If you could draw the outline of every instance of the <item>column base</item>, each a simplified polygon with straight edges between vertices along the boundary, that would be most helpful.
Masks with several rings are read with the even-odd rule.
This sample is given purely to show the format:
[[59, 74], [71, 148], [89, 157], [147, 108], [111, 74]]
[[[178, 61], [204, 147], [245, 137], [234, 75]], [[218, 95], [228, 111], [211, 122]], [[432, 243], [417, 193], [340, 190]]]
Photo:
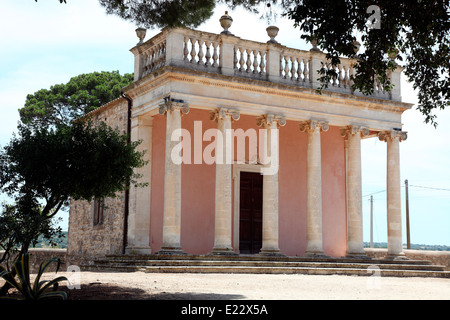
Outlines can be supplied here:
[[351, 259], [356, 259], [354, 260], [360, 259], [369, 260], [373, 259], [371, 258], [364, 253], [347, 253], [345, 257], [346, 258]]
[[177, 247], [162, 247], [160, 251], [156, 252], [157, 255], [187, 255], [181, 248]]
[[259, 254], [260, 256], [269, 257], [284, 257], [286, 256], [279, 251], [281, 250], [271, 249], [261, 249], [260, 253]]
[[152, 251], [150, 247], [129, 247], [125, 248], [125, 254], [134, 255], [149, 255], [153, 252]]
[[407, 258], [405, 254], [403, 253], [399, 254], [389, 254], [383, 259], [387, 260], [400, 261], [405, 260], [409, 260], [411, 259]]
[[224, 256], [237, 256], [238, 254], [236, 252], [229, 248], [214, 248], [209, 254], [209, 255]]
[[330, 258], [330, 257], [326, 255], [322, 252], [305, 252], [305, 253], [302, 257], [310, 258], [325, 259]]

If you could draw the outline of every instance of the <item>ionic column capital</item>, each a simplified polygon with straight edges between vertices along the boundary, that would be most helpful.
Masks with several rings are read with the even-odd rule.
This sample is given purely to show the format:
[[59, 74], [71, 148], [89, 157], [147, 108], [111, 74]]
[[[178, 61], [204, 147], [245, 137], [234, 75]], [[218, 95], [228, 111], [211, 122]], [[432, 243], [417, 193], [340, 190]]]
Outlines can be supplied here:
[[286, 120], [284, 116], [277, 115], [271, 114], [267, 114], [261, 116], [256, 119], [258, 127], [262, 127], [267, 128], [274, 126], [276, 126], [276, 128], [282, 127], [286, 125]]
[[394, 139], [398, 139], [399, 142], [405, 141], [407, 138], [407, 134], [406, 132], [393, 130], [394, 131], [387, 131], [379, 132], [378, 135], [379, 140], [382, 141], [386, 142], [391, 141], [391, 143]]
[[167, 100], [162, 104], [159, 105], [159, 114], [163, 115], [168, 113], [166, 112], [173, 112], [176, 110], [180, 112], [182, 113], [180, 114], [188, 114], [190, 110], [189, 104], [185, 103]]
[[329, 129], [329, 125], [328, 121], [316, 120], [310, 120], [306, 121], [300, 122], [299, 127], [300, 127], [300, 131], [305, 132], [312, 132], [316, 130], [320, 130], [322, 132], [327, 132]]
[[210, 112], [210, 120], [214, 121], [218, 121], [219, 117], [220, 119], [224, 119], [227, 117], [231, 117], [232, 122], [233, 121], [236, 121], [240, 119], [240, 111], [235, 109], [220, 108]]
[[370, 132], [369, 129], [361, 126], [351, 125], [345, 127], [340, 129], [340, 135], [346, 139], [347, 139], [351, 136], [353, 136], [357, 134], [360, 134], [361, 138], [365, 136], [368, 136]]

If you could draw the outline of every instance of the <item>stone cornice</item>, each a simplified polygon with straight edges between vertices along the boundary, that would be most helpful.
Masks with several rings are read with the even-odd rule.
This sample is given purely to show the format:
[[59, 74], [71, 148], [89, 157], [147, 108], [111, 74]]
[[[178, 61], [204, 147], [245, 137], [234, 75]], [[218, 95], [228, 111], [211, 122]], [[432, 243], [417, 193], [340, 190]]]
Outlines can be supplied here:
[[192, 83], [197, 83], [205, 86], [209, 86], [253, 92], [263, 94], [278, 95], [306, 101], [318, 101], [348, 105], [350, 101], [351, 106], [376, 111], [385, 110], [389, 112], [401, 113], [413, 106], [413, 104], [364, 96], [354, 95], [330, 91], [322, 91], [321, 95], [314, 89], [286, 84], [274, 83], [268, 81], [243, 78], [199, 71], [170, 66], [166, 66], [124, 88], [124, 92], [133, 97], [147, 93], [154, 87], [156, 87], [167, 81], [178, 81]]

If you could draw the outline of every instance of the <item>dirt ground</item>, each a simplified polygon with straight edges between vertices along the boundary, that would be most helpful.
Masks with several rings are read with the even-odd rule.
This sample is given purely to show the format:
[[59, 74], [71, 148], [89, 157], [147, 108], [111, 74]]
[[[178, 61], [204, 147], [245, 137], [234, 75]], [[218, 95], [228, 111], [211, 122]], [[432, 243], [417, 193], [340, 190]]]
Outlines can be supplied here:
[[[66, 275], [75, 287], [71, 289], [65, 288], [71, 300], [450, 300], [450, 279], [436, 278], [412, 278], [346, 276], [330, 275], [323, 276], [313, 275], [271, 275], [249, 274], [179, 274], [135, 272], [125, 273], [107, 273], [82, 272], [69, 274], [59, 273], [57, 275]], [[56, 274], [48, 274], [51, 279]]]

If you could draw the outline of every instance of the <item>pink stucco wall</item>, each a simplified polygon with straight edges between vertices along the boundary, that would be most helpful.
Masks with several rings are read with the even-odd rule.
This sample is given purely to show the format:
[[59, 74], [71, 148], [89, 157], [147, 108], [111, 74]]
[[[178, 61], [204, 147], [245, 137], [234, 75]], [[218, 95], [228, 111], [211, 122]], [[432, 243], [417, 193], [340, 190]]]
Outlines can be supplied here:
[[[302, 255], [306, 250], [306, 164], [307, 136], [299, 130], [298, 122], [288, 120], [286, 126], [280, 129], [279, 215], [279, 243], [281, 252], [289, 256]], [[212, 250], [214, 243], [215, 167], [214, 165], [204, 164], [182, 164], [182, 182], [181, 243], [183, 251], [194, 254], [206, 254]], [[329, 131], [322, 134], [322, 162], [323, 214], [323, 240], [325, 253], [331, 256], [345, 256], [346, 244], [345, 166], [344, 141], [336, 127], [330, 127]], [[151, 245], [153, 252], [159, 251], [162, 243], [162, 234], [164, 183], [165, 127], [165, 116], [156, 115], [153, 122], [152, 170], [151, 197]], [[202, 121], [202, 131], [217, 127], [216, 123], [210, 120], [208, 111], [191, 108], [190, 113], [182, 117], [182, 127], [191, 133], [191, 162], [194, 163], [194, 121]], [[254, 116], [241, 115], [240, 120], [232, 123], [233, 129], [241, 128], [245, 131], [250, 128], [258, 130]], [[204, 141], [202, 147], [208, 146], [211, 142]], [[250, 157], [247, 151], [246, 160]]]
[[322, 192], [323, 228], [323, 243], [325, 254], [332, 256], [343, 256], [346, 252], [346, 196], [346, 184], [344, 139], [340, 135], [339, 127], [330, 127], [330, 130], [322, 135], [321, 143], [322, 161]]
[[160, 250], [162, 243], [163, 209], [164, 209], [164, 178], [165, 156], [164, 158], [165, 150], [165, 128], [166, 122], [164, 116], [158, 115], [153, 118], [152, 139], [151, 182], [151, 197], [150, 232], [150, 246], [153, 252]]

